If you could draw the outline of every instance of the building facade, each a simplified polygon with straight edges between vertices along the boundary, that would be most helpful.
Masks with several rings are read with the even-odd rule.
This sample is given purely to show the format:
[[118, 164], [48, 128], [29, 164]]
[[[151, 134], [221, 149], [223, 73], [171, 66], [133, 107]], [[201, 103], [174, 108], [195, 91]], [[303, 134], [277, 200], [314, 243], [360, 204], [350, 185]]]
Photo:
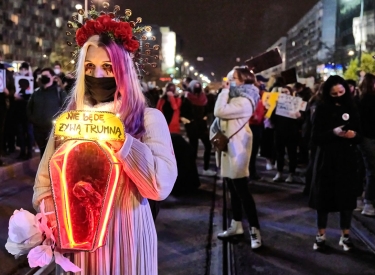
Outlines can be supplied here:
[[0, 1], [0, 27], [1, 31], [0, 38], [0, 49], [3, 53], [6, 61], [23, 60], [28, 62], [33, 66], [37, 66], [48, 63], [49, 56], [54, 49], [55, 43], [65, 43], [65, 36], [66, 24], [70, 19], [75, 10], [75, 6], [79, 1], [61, 0], [13, 0], [9, 1]]
[[335, 51], [336, 21], [337, 2], [333, 0], [321, 0], [292, 28], [287, 32], [286, 61], [286, 70], [295, 67], [299, 77], [314, 76], [316, 75], [317, 66], [330, 62], [330, 60]]
[[[337, 20], [336, 43], [336, 62], [339, 62], [345, 65], [354, 57], [359, 56], [360, 44], [361, 46], [361, 51], [375, 51], [375, 6], [375, 0], [338, 0], [337, 11]], [[363, 1], [363, 12], [362, 23], [360, 18], [361, 10], [361, 1]]]

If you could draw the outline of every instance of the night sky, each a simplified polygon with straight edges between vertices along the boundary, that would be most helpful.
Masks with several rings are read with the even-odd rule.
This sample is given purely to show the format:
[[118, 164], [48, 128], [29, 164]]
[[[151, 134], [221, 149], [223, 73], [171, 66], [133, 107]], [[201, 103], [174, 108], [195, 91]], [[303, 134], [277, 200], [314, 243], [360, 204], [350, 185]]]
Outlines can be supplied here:
[[[182, 56], [194, 66], [199, 72], [207, 75], [213, 80], [210, 73], [214, 72], [218, 80], [236, 65], [240, 64], [235, 62], [237, 56], [243, 61], [264, 51], [283, 35], [311, 8], [319, 1], [315, 0], [137, 0], [129, 1], [111, 0], [110, 3], [112, 7], [116, 4], [120, 5], [122, 11], [129, 7], [133, 12], [132, 18], [142, 17], [145, 24], [155, 24], [161, 26], [168, 26], [180, 36], [183, 40]], [[197, 56], [204, 56], [204, 62], [195, 61]]]

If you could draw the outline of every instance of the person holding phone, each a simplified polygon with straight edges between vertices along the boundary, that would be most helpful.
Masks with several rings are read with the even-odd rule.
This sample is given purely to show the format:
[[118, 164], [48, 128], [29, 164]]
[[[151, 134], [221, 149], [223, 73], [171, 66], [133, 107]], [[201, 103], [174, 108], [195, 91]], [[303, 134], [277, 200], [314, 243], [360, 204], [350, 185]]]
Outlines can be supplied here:
[[329, 212], [340, 212], [340, 219], [341, 237], [338, 244], [343, 247], [344, 251], [352, 249], [353, 245], [349, 236], [351, 224], [352, 213], [356, 206], [357, 189], [360, 184], [357, 173], [357, 164], [354, 160], [356, 159], [357, 149], [356, 145], [360, 140], [360, 124], [359, 113], [350, 94], [349, 88], [345, 80], [339, 76], [330, 76], [323, 85], [321, 99], [317, 106], [313, 117], [312, 126], [312, 142], [316, 147], [316, 153], [313, 174], [312, 186], [310, 195], [309, 206], [317, 211], [317, 220], [318, 232], [313, 246], [314, 250], [319, 250], [325, 247], [327, 221]]

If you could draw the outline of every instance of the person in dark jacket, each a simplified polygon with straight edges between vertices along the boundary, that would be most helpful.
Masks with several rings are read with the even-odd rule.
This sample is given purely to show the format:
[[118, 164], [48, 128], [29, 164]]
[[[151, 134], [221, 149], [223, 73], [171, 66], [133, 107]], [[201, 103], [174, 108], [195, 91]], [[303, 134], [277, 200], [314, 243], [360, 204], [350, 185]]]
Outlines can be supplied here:
[[322, 92], [322, 99], [317, 107], [313, 118], [312, 129], [312, 141], [317, 147], [314, 168], [312, 186], [309, 202], [309, 206], [317, 211], [317, 221], [318, 233], [315, 239], [314, 250], [321, 249], [325, 247], [327, 221], [329, 212], [340, 212], [340, 227], [342, 231], [342, 235], [339, 241], [339, 245], [343, 247], [344, 251], [350, 250], [353, 246], [349, 235], [351, 224], [352, 213], [356, 206], [356, 191], [358, 183], [357, 170], [356, 155], [356, 144], [358, 144], [360, 139], [360, 125], [359, 114], [351, 97], [349, 88], [344, 79], [339, 76], [330, 76], [324, 84]]
[[42, 157], [46, 147], [49, 136], [53, 126], [52, 122], [57, 115], [64, 103], [66, 98], [66, 92], [54, 83], [55, 72], [50, 68], [44, 68], [41, 72], [40, 84], [42, 85], [39, 89], [35, 90], [30, 99], [27, 106], [27, 111], [28, 117], [34, 127], [34, 136], [40, 150], [40, 155]]
[[18, 84], [20, 89], [18, 93], [15, 94], [15, 102], [14, 100], [15, 110], [14, 117], [16, 122], [17, 132], [17, 140], [20, 147], [20, 154], [16, 159], [22, 160], [26, 160], [32, 158], [32, 148], [34, 139], [33, 138], [33, 129], [31, 124], [28, 120], [27, 113], [27, 107], [28, 101], [31, 97], [30, 84], [28, 79], [19, 79]]
[[216, 175], [216, 171], [210, 170], [209, 167], [212, 146], [209, 137], [207, 122], [207, 115], [206, 110], [207, 98], [202, 88], [202, 84], [195, 80], [194, 80], [189, 83], [188, 89], [192, 92], [185, 92], [185, 96], [183, 99], [181, 107], [180, 118], [185, 127], [189, 142], [193, 149], [195, 159], [197, 158], [198, 148], [198, 143], [200, 138], [205, 148], [204, 153], [204, 160], [203, 175], [208, 176], [212, 176]]
[[375, 75], [367, 73], [360, 87], [362, 94], [359, 102], [359, 106], [361, 121], [361, 127], [363, 139], [360, 145], [360, 150], [361, 150], [366, 172], [365, 197], [365, 203], [362, 214], [368, 216], [375, 216], [375, 211], [374, 207], [375, 199]]
[[[274, 139], [276, 152], [277, 164], [277, 173], [273, 179], [274, 182], [278, 182], [282, 181], [282, 175], [284, 167], [285, 161], [285, 149], [287, 149], [288, 156], [289, 160], [289, 174], [285, 181], [290, 183], [295, 181], [295, 174], [297, 166], [297, 150], [299, 134], [299, 123], [300, 114], [298, 111], [296, 114], [297, 118], [291, 118], [279, 115], [276, 114], [276, 107], [271, 117], [271, 121], [274, 126]], [[280, 92], [288, 95], [292, 95], [292, 89], [288, 86], [284, 86]]]

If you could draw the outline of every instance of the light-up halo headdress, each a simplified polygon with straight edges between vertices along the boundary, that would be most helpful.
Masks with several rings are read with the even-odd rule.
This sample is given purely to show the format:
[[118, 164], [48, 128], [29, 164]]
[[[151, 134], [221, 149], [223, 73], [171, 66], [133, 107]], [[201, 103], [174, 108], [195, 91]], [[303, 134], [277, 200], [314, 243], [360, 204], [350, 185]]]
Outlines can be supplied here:
[[[106, 34], [116, 43], [123, 46], [131, 55], [140, 79], [144, 73], [144, 75], [150, 74], [145, 69], [148, 65], [153, 68], [157, 68], [157, 63], [154, 62], [160, 58], [157, 52], [161, 47], [158, 45], [152, 45], [147, 40], [155, 41], [156, 40], [155, 36], [148, 36], [147, 33], [151, 32], [152, 28], [149, 26], [138, 26], [136, 25], [142, 23], [142, 18], [138, 17], [135, 22], [130, 20], [130, 16], [132, 15], [132, 11], [128, 9], [125, 10], [125, 15], [119, 16], [120, 6], [116, 5], [115, 4], [113, 12], [108, 12], [109, 2], [104, 2], [103, 5], [104, 11], [96, 11], [95, 5], [91, 5], [91, 9], [88, 12], [88, 17], [85, 16], [85, 12], [82, 8], [78, 10], [78, 14], [82, 16], [83, 19], [81, 23], [78, 15], [74, 15], [67, 25], [71, 29], [75, 30], [75, 44], [71, 41], [67, 41], [67, 45], [71, 46], [75, 45], [75, 49], [72, 53], [73, 58], [77, 58], [79, 50], [91, 36], [95, 35]], [[67, 31], [65, 35], [70, 36], [73, 35], [71, 31]]]

